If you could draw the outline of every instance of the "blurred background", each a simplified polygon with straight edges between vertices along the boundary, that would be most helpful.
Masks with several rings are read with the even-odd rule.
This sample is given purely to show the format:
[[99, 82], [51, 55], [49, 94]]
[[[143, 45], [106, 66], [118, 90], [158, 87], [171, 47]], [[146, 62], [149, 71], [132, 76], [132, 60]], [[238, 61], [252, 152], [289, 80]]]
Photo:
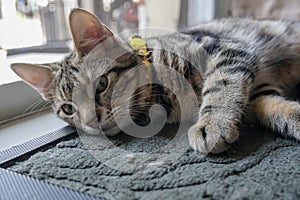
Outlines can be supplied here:
[[217, 18], [230, 17], [245, 17], [300, 20], [300, 0], [225, 0], [0, 0], [0, 85], [20, 79], [10, 72], [9, 64], [13, 62], [50, 62], [61, 59], [72, 49], [71, 38], [68, 25], [68, 16], [71, 9], [75, 7], [81, 7], [92, 12], [100, 18], [104, 24], [108, 26], [116, 33], [137, 28], [150, 27], [156, 27], [174, 30], [179, 30], [207, 21]]

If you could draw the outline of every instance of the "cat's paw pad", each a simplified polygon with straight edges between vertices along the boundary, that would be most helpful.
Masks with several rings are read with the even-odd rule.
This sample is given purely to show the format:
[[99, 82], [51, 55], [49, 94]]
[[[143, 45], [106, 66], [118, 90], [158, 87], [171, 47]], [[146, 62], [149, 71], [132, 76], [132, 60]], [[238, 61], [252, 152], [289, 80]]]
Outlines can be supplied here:
[[189, 138], [189, 142], [191, 146], [193, 149], [201, 152], [206, 154], [211, 153], [220, 153], [224, 151], [229, 148], [232, 143], [238, 139], [238, 133], [237, 128], [235, 125], [231, 125], [229, 124], [225, 125], [221, 122], [215, 121], [217, 122], [212, 122], [212, 123], [208, 121], [206, 123], [204, 119], [204, 121], [200, 121], [198, 122], [189, 129], [188, 134]]

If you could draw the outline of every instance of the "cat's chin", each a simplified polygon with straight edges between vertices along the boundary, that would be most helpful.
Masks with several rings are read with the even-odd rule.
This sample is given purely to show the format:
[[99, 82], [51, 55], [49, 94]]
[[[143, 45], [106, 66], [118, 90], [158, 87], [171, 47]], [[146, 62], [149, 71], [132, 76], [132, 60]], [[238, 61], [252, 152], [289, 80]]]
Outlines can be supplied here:
[[111, 128], [101, 130], [102, 133], [107, 136], [113, 136], [117, 135], [121, 132], [118, 126], [112, 126], [114, 127], [109, 127]]
[[116, 126], [111, 127], [106, 129], [98, 129], [87, 126], [82, 129], [86, 134], [91, 135], [102, 135], [100, 134], [107, 136], [114, 136], [120, 133], [120, 129]]
[[99, 129], [94, 128], [86, 126], [87, 127], [83, 127], [82, 130], [83, 132], [89, 135], [98, 135], [102, 134], [102, 131]]

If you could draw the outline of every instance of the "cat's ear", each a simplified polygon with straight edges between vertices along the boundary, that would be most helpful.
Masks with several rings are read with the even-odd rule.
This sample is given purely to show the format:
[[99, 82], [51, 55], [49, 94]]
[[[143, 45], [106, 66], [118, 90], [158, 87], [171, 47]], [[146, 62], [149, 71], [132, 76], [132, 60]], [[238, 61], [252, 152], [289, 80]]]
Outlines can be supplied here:
[[48, 100], [50, 95], [49, 88], [51, 83], [53, 79], [53, 77], [51, 69], [45, 65], [26, 64], [24, 63], [16, 63], [11, 65], [12, 70], [26, 82], [37, 90], [42, 96], [45, 100]]
[[77, 51], [83, 55], [87, 54], [94, 48], [99, 44], [109, 37], [113, 36], [113, 34], [96, 16], [89, 12], [85, 10], [78, 8], [72, 10], [69, 17], [70, 25], [71, 30], [75, 47]]

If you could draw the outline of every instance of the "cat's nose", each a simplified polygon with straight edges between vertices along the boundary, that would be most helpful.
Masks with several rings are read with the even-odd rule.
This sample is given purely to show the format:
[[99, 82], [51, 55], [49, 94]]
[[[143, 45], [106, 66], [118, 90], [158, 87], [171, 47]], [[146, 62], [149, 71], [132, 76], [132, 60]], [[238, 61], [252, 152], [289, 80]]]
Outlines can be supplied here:
[[93, 119], [87, 123], [87, 125], [93, 128], [99, 128], [99, 123], [97, 118]]

